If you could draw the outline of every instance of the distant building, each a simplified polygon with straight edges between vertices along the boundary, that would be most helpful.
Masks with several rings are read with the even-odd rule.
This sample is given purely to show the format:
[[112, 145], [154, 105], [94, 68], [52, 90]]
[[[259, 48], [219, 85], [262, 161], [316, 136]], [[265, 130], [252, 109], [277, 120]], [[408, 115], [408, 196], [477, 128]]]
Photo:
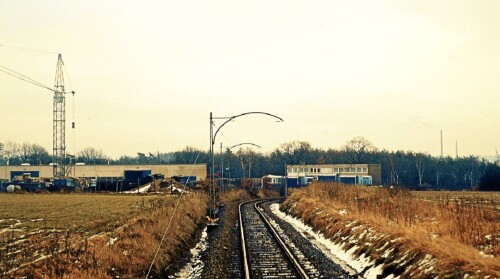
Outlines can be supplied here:
[[287, 165], [287, 175], [288, 179], [296, 179], [299, 181], [306, 182], [311, 180], [324, 181], [336, 181], [348, 184], [373, 185], [377, 185], [381, 184], [381, 164], [315, 164], [313, 165]]
[[[140, 171], [151, 174], [161, 174], [165, 177], [180, 176], [187, 176], [196, 177], [196, 180], [203, 180], [207, 177], [206, 164], [184, 165], [85, 165], [80, 164], [68, 167], [68, 177], [85, 178], [106, 178], [113, 179], [125, 177], [125, 174]], [[32, 177], [50, 178], [53, 177], [53, 171], [54, 165], [25, 165], [15, 166], [12, 165], [8, 166], [0, 166], [0, 179], [9, 179], [11, 180], [16, 176], [28, 174]]]

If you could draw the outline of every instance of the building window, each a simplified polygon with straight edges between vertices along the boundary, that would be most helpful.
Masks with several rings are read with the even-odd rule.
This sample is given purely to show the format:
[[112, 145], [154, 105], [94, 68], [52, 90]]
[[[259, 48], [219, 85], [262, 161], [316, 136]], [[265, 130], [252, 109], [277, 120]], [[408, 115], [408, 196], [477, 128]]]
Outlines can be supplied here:
[[363, 168], [363, 172], [367, 173], [368, 171], [368, 169], [367, 168]]
[[334, 173], [338, 173], [339, 172], [339, 168], [334, 168], [333, 171]]
[[357, 172], [359, 173], [362, 172], [362, 168], [357, 168]]

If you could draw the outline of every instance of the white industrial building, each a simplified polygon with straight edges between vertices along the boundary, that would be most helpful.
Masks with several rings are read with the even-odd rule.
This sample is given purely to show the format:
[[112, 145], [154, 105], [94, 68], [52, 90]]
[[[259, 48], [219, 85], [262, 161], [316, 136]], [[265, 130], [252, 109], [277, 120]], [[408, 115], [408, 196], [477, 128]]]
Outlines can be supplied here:
[[[380, 164], [316, 164], [312, 165], [287, 165], [287, 178], [294, 178], [306, 180], [331, 181], [336, 181], [349, 184], [372, 185], [377, 185], [381, 183], [381, 168]], [[308, 181], [299, 181], [299, 185]]]

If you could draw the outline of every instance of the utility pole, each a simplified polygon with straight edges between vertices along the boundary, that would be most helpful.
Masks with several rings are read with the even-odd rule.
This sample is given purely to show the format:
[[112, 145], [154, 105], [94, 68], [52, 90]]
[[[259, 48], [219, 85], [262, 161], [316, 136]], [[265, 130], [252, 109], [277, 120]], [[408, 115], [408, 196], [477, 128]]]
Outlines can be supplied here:
[[220, 150], [221, 164], [221, 168], [220, 166], [221, 172], [221, 176], [219, 185], [221, 192], [224, 192], [224, 167], [223, 162], [222, 145], [222, 141], [220, 144]]
[[[210, 203], [209, 218], [214, 218], [216, 214], [215, 205], [215, 188], [213, 183], [214, 177], [214, 146], [216, 137], [219, 131], [223, 126], [237, 118], [247, 115], [252, 114], [261, 114], [269, 116], [277, 119], [283, 122], [283, 119], [279, 117], [269, 113], [265, 112], [257, 112], [248, 112], [242, 113], [238, 115], [234, 115], [229, 117], [213, 117], [212, 112], [210, 112], [209, 125], [210, 123], [210, 161], [211, 165], [210, 176]], [[214, 132], [214, 119], [225, 119], [225, 120]], [[217, 222], [210, 222], [206, 225], [217, 226]]]

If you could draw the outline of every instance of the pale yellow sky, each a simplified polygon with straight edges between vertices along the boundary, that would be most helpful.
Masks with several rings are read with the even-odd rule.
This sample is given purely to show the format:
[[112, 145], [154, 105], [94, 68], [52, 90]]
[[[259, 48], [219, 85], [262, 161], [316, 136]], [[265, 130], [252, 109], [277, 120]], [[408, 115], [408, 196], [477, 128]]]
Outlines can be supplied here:
[[[265, 111], [285, 118], [285, 123], [275, 123], [272, 119], [261, 116], [242, 117], [222, 129], [217, 141], [227, 146], [249, 141], [261, 145], [264, 152], [271, 151], [282, 143], [297, 140], [307, 141], [317, 148], [338, 148], [354, 136], [364, 136], [380, 148], [391, 150], [411, 150], [438, 155], [440, 151], [440, 129], [444, 135], [444, 153], [455, 156], [455, 141], [459, 141], [459, 155], [493, 155], [500, 142], [500, 1], [120, 1], [0, 1], [0, 64], [53, 87], [57, 54], [62, 52], [69, 78], [65, 86], [77, 92], [75, 99], [67, 98], [67, 122], [76, 121], [77, 130], [67, 129], [67, 152], [72, 153], [92, 145], [114, 158], [124, 154], [133, 155], [137, 152], [176, 151], [188, 145], [208, 150], [209, 127], [208, 118], [211, 111], [216, 116], [228, 116], [250, 111]], [[0, 141], [37, 142], [52, 151], [52, 92], [0, 73]]]

